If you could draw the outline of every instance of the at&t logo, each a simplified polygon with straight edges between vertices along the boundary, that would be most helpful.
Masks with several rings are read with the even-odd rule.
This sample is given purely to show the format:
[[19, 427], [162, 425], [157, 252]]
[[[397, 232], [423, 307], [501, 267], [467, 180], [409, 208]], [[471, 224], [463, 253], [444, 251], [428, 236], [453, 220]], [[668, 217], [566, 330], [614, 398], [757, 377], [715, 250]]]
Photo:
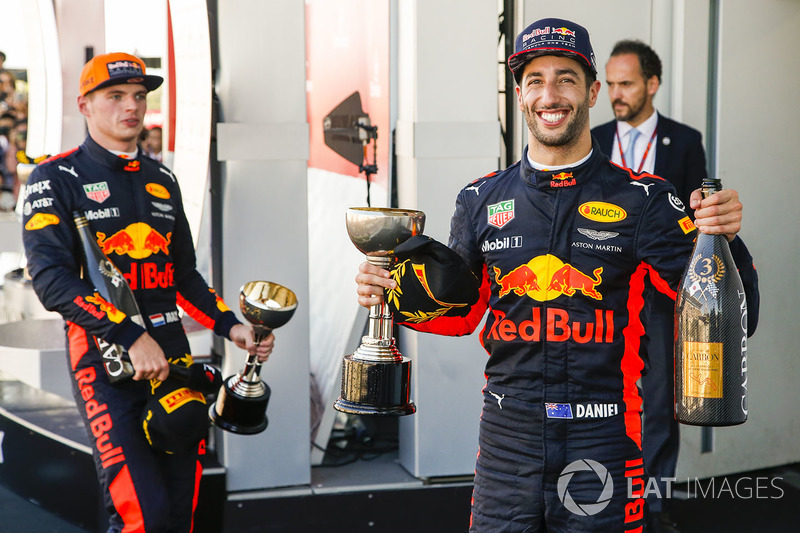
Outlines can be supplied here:
[[[602, 511], [609, 503], [612, 497], [613, 491], [613, 482], [611, 476], [603, 465], [591, 459], [579, 459], [567, 465], [561, 473], [557, 483], [557, 493], [559, 498], [566, 508], [574, 514], [582, 516], [592, 516]], [[568, 486], [575, 473], [583, 471], [593, 471], [597, 476], [602, 486], [602, 490], [596, 502], [578, 503], [573, 499], [568, 490]]]

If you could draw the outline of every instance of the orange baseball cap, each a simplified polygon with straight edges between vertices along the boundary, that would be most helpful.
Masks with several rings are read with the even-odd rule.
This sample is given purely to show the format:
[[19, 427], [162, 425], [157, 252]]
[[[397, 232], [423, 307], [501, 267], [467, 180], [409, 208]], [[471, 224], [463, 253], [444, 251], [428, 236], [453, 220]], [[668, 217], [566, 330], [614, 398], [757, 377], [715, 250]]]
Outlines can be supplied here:
[[130, 54], [124, 53], [109, 53], [95, 56], [84, 65], [80, 78], [79, 94], [82, 96], [94, 90], [108, 86], [127, 83], [144, 85], [148, 91], [156, 90], [163, 82], [163, 78], [155, 75], [147, 75], [145, 66], [142, 60]]

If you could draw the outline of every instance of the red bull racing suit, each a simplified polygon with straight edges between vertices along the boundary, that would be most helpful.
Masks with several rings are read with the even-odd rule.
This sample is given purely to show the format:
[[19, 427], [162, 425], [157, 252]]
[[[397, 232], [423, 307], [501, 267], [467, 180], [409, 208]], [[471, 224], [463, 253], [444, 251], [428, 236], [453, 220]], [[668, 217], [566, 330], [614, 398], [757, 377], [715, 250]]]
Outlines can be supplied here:
[[[404, 324], [420, 331], [461, 336], [474, 330], [489, 309], [480, 339], [488, 354], [471, 520], [472, 532], [597, 531], [643, 531], [645, 475], [641, 447], [641, 398], [636, 384], [644, 367], [639, 348], [646, 331], [645, 277], [649, 275], [658, 289], [674, 297], [697, 231], [668, 182], [652, 175], [636, 174], [610, 163], [595, 144], [589, 158], [577, 167], [553, 171], [534, 171], [526, 156], [511, 167], [476, 180], [459, 193], [452, 221], [449, 245], [464, 258], [482, 282], [480, 299], [466, 318], [443, 317], [419, 324]], [[748, 292], [750, 331], [754, 331], [758, 308], [757, 280], [749, 253], [738, 238], [730, 244]]]
[[170, 359], [189, 354], [189, 344], [181, 323], [177, 306], [217, 334], [226, 337], [238, 320], [209, 287], [196, 268], [195, 252], [177, 181], [169, 169], [145, 156], [127, 160], [108, 151], [89, 138], [78, 148], [48, 160], [35, 169], [24, 189], [23, 234], [27, 263], [36, 293], [46, 309], [59, 312], [65, 318], [69, 363], [73, 378], [73, 392], [89, 436], [107, 508], [111, 514], [110, 531], [190, 531], [202, 469], [198, 460], [205, 443], [188, 453], [163, 454], [149, 447], [140, 422], [149, 382], [130, 380], [110, 385], [93, 336], [128, 348], [146, 331], [122, 313], [107, 313], [97, 305], [93, 288], [79, 277], [82, 254], [72, 215], [73, 211], [84, 212], [100, 247], [125, 276], [134, 294], [149, 332]]

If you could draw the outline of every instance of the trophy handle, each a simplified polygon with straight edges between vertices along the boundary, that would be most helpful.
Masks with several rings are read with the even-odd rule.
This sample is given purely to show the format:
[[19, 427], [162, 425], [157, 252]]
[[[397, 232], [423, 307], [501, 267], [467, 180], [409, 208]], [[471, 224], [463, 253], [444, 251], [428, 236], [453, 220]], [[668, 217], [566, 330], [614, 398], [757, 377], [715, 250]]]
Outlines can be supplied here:
[[[380, 303], [370, 306], [368, 326], [369, 331], [368, 336], [374, 341], [383, 341], [391, 344], [393, 340], [393, 317], [390, 309], [384, 298]], [[393, 258], [389, 256], [381, 255], [377, 256], [373, 255], [367, 255], [366, 260], [371, 264], [387, 270], [390, 268]]]
[[[243, 381], [251, 383], [259, 381], [262, 363], [258, 358], [257, 354], [249, 354], [248, 352], [244, 367], [240, 374]], [[264, 339], [270, 335], [272, 329], [260, 324], [255, 324], [252, 326], [253, 336], [253, 341], [257, 347]]]

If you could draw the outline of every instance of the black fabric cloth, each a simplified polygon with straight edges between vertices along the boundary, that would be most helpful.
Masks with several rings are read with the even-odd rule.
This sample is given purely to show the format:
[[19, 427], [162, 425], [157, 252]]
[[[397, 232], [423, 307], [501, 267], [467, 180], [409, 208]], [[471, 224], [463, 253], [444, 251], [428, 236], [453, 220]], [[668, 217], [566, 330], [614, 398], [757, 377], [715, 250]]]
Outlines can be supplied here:
[[[142, 428], [149, 443], [156, 449], [170, 453], [183, 453], [197, 448], [198, 444], [207, 436], [209, 420], [208, 407], [205, 396], [202, 392], [188, 388], [183, 381], [171, 377], [164, 381], [151, 380], [145, 407], [141, 415]], [[181, 364], [180, 360], [172, 363]]]
[[398, 284], [397, 289], [387, 290], [386, 299], [398, 324], [424, 322], [442, 316], [466, 316], [479, 297], [479, 284], [477, 279], [460, 256], [445, 245], [428, 236], [418, 235], [412, 237], [395, 248], [394, 253], [397, 261], [391, 270], [392, 277]]

